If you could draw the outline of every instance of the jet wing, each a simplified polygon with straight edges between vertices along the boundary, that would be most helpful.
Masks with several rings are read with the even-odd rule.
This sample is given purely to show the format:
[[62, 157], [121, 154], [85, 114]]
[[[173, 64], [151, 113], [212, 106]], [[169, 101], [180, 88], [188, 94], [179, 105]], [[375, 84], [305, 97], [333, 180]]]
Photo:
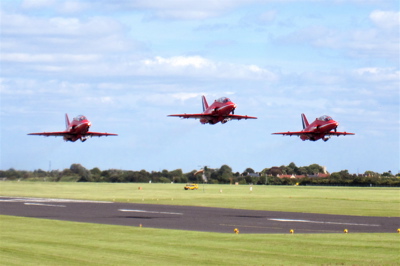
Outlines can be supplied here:
[[[167, 116], [174, 117], [179, 117], [187, 119], [188, 118], [193, 118], [198, 119], [205, 118], [205, 119], [218, 117], [218, 115], [204, 114], [172, 114], [174, 115], [169, 115]], [[229, 114], [231, 115], [223, 116], [225, 118], [235, 119], [237, 120], [246, 119], [257, 119], [257, 117], [237, 115], [235, 115]]]
[[61, 131], [63, 132], [50, 132], [34, 133], [30, 133], [27, 135], [32, 135], [47, 136], [61, 136], [70, 135], [70, 133], [66, 131]]
[[257, 119], [257, 117], [255, 117], [244, 115], [246, 116], [240, 115], [235, 115], [231, 114], [227, 116], [227, 118], [234, 119], [234, 120], [249, 119]]
[[311, 134], [315, 134], [315, 132], [307, 131], [291, 132], [287, 131], [289, 132], [283, 132], [271, 133], [273, 134], [277, 134], [291, 136], [293, 135], [298, 136]]
[[211, 115], [199, 114], [171, 114], [173, 115], [169, 115], [167, 116], [174, 117], [179, 117], [187, 119], [190, 118], [199, 119], [203, 118], [212, 117]]
[[326, 135], [338, 136], [343, 135], [355, 135], [355, 133], [341, 132], [328, 132], [330, 133], [326, 133]]
[[337, 132], [331, 131], [333, 132], [324, 133], [309, 131], [290, 132], [288, 130], [288, 132], [284, 132], [272, 133], [273, 134], [277, 134], [290, 136], [295, 135], [295, 136], [308, 135], [322, 135], [320, 134], [329, 135], [337, 136], [344, 135], [354, 135], [354, 133], [341, 132]]
[[111, 133], [107, 133], [91, 132], [86, 132], [88, 133], [84, 134], [84, 136], [88, 136], [93, 137], [93, 136], [97, 137], [106, 136], [118, 136], [117, 134]]

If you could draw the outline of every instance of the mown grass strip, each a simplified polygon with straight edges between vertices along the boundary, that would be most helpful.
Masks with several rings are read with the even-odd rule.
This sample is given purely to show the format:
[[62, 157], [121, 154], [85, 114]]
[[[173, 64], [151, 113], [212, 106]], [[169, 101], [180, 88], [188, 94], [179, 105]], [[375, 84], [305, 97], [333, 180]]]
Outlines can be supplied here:
[[226, 234], [159, 229], [79, 223], [7, 216], [0, 216], [0, 260], [2, 265], [268, 265], [272, 264], [287, 265], [331, 264], [358, 265], [396, 265], [400, 260], [400, 237], [399, 233], [377, 234], [271, 234], [266, 235], [240, 234]]

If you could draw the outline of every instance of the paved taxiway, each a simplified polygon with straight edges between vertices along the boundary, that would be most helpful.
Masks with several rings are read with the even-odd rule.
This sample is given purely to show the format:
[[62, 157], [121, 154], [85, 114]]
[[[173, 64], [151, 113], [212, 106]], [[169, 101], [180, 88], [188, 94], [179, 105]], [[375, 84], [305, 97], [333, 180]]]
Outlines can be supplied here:
[[350, 232], [367, 233], [381, 233], [386, 232], [395, 233], [400, 226], [400, 217], [376, 217], [352, 216], [301, 213], [262, 211], [218, 208], [162, 205], [104, 202], [57, 199], [10, 197], [0, 197], [0, 214], [18, 216], [80, 222], [132, 226], [139, 226], [155, 228], [213, 232], [232, 233], [234, 228], [238, 228], [241, 233], [288, 233], [292, 229], [297, 233], [342, 233], [345, 228]]

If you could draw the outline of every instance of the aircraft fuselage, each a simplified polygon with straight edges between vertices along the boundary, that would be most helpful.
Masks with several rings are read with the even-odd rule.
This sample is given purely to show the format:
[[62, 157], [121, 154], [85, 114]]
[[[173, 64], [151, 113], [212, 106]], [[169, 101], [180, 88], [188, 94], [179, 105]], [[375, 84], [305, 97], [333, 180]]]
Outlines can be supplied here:
[[326, 140], [330, 139], [325, 137], [330, 131], [334, 130], [336, 131], [337, 126], [338, 128], [339, 123], [332, 119], [328, 121], [322, 121], [317, 118], [316, 120], [306, 127], [303, 131], [310, 132], [315, 132], [312, 134], [301, 135], [300, 137], [303, 141], [305, 140], [316, 141], [320, 139]]
[[201, 118], [200, 121], [203, 124], [215, 124], [219, 122], [224, 123], [228, 122], [230, 120], [227, 116], [235, 110], [236, 106], [236, 104], [231, 101], [227, 98], [224, 98], [227, 100], [224, 102], [216, 101], [206, 109], [202, 114], [209, 115], [211, 116], [208, 118]]

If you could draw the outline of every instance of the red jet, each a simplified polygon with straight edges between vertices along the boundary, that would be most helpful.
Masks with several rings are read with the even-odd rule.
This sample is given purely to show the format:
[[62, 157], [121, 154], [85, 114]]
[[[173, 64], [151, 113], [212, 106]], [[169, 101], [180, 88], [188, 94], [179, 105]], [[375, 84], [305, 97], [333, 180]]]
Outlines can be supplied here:
[[303, 130], [298, 132], [286, 132], [272, 133], [275, 134], [287, 135], [291, 136], [294, 135], [299, 136], [303, 141], [305, 140], [316, 141], [320, 139], [327, 141], [331, 136], [350, 135], [354, 135], [354, 133], [341, 132], [337, 132], [336, 130], [339, 124], [339, 123], [333, 120], [330, 116], [324, 115], [316, 119], [313, 123], [309, 124], [306, 117], [303, 113], [301, 116], [303, 125]]
[[234, 119], [238, 120], [245, 119], [257, 119], [257, 117], [246, 116], [238, 115], [234, 115], [234, 111], [236, 107], [236, 104], [232, 102], [229, 98], [224, 97], [218, 98], [220, 99], [215, 100], [213, 104], [209, 106], [205, 97], [206, 96], [202, 96], [203, 113], [193, 114], [174, 114], [168, 116], [174, 117], [191, 118], [200, 119], [201, 124], [215, 124], [219, 122], [223, 124], [229, 121]]
[[63, 136], [64, 141], [69, 141], [74, 142], [79, 139], [83, 142], [87, 140], [89, 137], [98, 136], [96, 137], [107, 136], [117, 136], [117, 134], [107, 133], [90, 132], [89, 130], [91, 123], [85, 116], [81, 115], [78, 116], [73, 119], [72, 123], [70, 122], [67, 113], [66, 116], [66, 131], [56, 132], [31, 133], [27, 135], [57, 136]]

